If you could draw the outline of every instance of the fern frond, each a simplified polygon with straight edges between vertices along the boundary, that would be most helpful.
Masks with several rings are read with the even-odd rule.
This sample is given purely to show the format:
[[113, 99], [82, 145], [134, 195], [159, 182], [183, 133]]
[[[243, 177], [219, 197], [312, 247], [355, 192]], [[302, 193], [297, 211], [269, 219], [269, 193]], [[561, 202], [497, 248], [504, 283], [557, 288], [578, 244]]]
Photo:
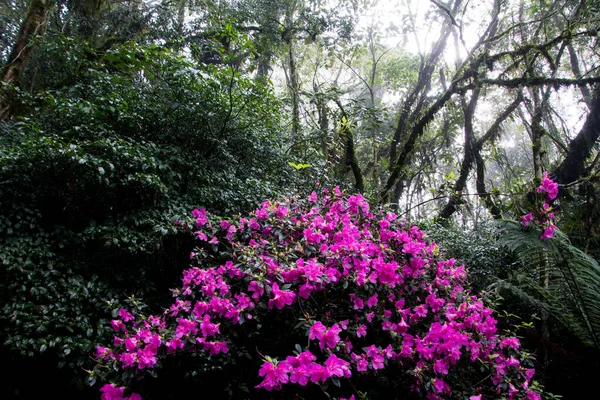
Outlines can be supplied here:
[[[511, 280], [509, 288], [514, 292], [518, 288], [521, 296], [525, 295], [547, 305], [546, 309], [563, 325], [579, 338], [583, 343], [600, 348], [600, 267], [594, 259], [572, 245], [564, 234], [556, 232], [554, 237], [547, 240], [540, 240], [540, 230], [533, 228], [522, 228], [519, 223], [512, 221], [501, 221], [496, 224], [504, 231], [498, 242], [515, 254], [522, 264], [522, 269]], [[547, 285], [540, 283], [547, 278]]]

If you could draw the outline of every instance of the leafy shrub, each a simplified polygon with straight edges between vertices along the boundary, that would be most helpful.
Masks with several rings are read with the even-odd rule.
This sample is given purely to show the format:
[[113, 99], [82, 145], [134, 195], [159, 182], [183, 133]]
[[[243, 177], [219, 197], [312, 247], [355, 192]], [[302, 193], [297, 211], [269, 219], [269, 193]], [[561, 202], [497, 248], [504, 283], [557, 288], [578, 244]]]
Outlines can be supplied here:
[[[172, 222], [201, 204], [220, 214], [253, 208], [265, 197], [281, 193], [295, 183], [277, 136], [279, 105], [267, 84], [245, 77], [227, 66], [193, 65], [170, 51], [154, 46], [144, 47], [129, 43], [100, 53], [71, 39], [60, 37], [45, 41], [40, 60], [53, 63], [50, 71], [67, 71], [63, 74], [44, 73], [43, 91], [34, 96], [21, 92], [21, 117], [16, 121], [0, 124], [0, 299], [0, 339], [6, 352], [31, 357], [34, 366], [42, 353], [79, 374], [95, 343], [111, 337], [105, 318], [133, 301], [153, 307], [164, 298], [187, 262], [186, 254], [192, 249], [193, 240], [178, 231]], [[35, 389], [27, 384], [20, 392]]]
[[437, 243], [441, 250], [446, 256], [454, 258], [461, 263], [469, 267], [469, 279], [473, 289], [479, 292], [486, 290], [499, 279], [505, 279], [516, 267], [516, 258], [506, 249], [498, 243], [499, 233], [497, 227], [492, 224], [481, 224], [476, 231], [470, 231], [454, 226], [445, 226], [435, 224], [423, 224], [422, 227], [429, 237]]
[[[147, 392], [140, 378], [147, 374], [155, 376], [157, 367], [173, 366], [174, 355], [186, 360], [184, 368], [194, 368], [201, 382], [198, 391], [216, 387], [211, 372], [215, 368], [248, 392], [237, 396], [243, 398], [273, 398], [268, 392], [281, 390], [282, 395], [313, 396], [320, 390], [336, 397], [355, 395], [375, 398], [424, 397], [432, 399], [469, 397], [473, 400], [484, 397], [540, 399], [539, 389], [533, 381], [532, 356], [521, 350], [518, 338], [499, 335], [492, 310], [463, 287], [467, 275], [464, 266], [440, 257], [437, 246], [424, 240], [422, 231], [417, 226], [404, 226], [393, 213], [372, 213], [362, 195], [344, 197], [337, 187], [331, 195], [326, 189], [320, 197], [314, 192], [305, 200], [298, 199], [266, 202], [250, 216], [219, 221], [196, 209], [193, 213], [194, 220], [180, 223], [195, 235], [200, 245], [191, 253], [192, 267], [184, 271], [181, 287], [172, 291], [175, 301], [161, 313], [152, 315], [121, 310], [111, 324], [115, 334], [113, 345], [97, 347], [98, 364], [92, 374], [110, 382], [102, 386], [102, 399], [136, 399], [140, 390], [148, 397], [167, 397], [176, 385], [152, 384]], [[160, 396], [154, 389], [162, 385]]]

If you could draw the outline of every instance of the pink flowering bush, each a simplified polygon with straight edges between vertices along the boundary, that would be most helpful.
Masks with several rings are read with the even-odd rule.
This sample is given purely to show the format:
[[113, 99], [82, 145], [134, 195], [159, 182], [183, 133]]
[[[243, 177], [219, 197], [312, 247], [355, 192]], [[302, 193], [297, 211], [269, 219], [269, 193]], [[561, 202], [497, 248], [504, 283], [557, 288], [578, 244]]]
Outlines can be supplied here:
[[111, 324], [115, 334], [113, 344], [98, 346], [94, 372], [108, 382], [102, 389], [102, 400], [139, 399], [138, 391], [146, 396], [141, 378], [176, 358], [197, 355], [197, 363], [207, 367], [237, 363], [246, 357], [254, 368], [245, 379], [249, 384], [242, 398], [270, 397], [277, 391], [284, 393], [316, 393], [325, 391], [337, 398], [359, 398], [360, 393], [377, 394], [383, 381], [389, 390], [386, 399], [407, 392], [426, 399], [471, 398], [540, 399], [540, 389], [533, 379], [532, 357], [522, 350], [518, 338], [500, 334], [492, 310], [484, 305], [483, 299], [468, 293], [465, 266], [442, 258], [435, 243], [428, 243], [419, 227], [406, 225], [393, 213], [372, 212], [362, 195], [344, 196], [337, 187], [332, 192], [312, 193], [308, 198], [267, 202], [249, 216], [220, 221], [208, 216], [205, 210], [193, 210], [193, 221], [179, 223], [195, 233], [199, 245], [191, 255], [192, 266], [183, 272], [182, 283], [173, 293], [173, 303], [161, 313], [154, 315], [134, 315], [123, 309]]

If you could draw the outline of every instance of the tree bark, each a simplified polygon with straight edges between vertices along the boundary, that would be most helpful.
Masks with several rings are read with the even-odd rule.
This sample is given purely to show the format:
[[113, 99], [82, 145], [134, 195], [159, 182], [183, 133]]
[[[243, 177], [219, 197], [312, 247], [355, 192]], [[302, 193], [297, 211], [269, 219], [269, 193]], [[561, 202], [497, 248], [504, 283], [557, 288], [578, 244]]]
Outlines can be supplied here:
[[576, 137], [569, 143], [567, 155], [562, 162], [552, 173], [555, 177], [557, 182], [563, 184], [570, 183], [585, 176], [588, 172], [586, 167], [585, 162], [592, 153], [595, 144], [598, 140], [600, 136], [600, 91], [597, 87], [592, 97], [593, 100], [590, 106], [590, 111], [582, 128]]
[[[465, 189], [467, 179], [469, 174], [473, 167], [473, 163], [480, 159], [482, 163], [483, 161], [480, 154], [483, 147], [486, 143], [495, 140], [499, 133], [501, 124], [511, 115], [523, 100], [523, 96], [520, 91], [517, 96], [498, 116], [490, 127], [482, 137], [475, 141], [474, 145], [469, 145], [468, 138], [472, 137], [474, 142], [474, 134], [467, 135], [467, 131], [473, 129], [471, 122], [467, 123], [467, 120], [473, 116], [474, 108], [471, 104], [474, 102], [472, 97], [470, 105], [473, 109], [471, 111], [468, 107], [465, 112], [465, 155], [461, 167], [461, 171], [453, 190], [454, 194], [449, 200], [438, 216], [439, 219], [443, 221], [449, 218], [456, 210], [457, 205], [461, 202], [459, 193]], [[483, 187], [481, 193], [487, 193], [482, 179], [480, 186]], [[478, 175], [484, 176], [483, 165], [481, 165], [482, 170]]]
[[483, 159], [479, 153], [475, 153], [476, 167], [476, 186], [479, 197], [484, 201], [484, 203], [492, 215], [495, 220], [502, 219], [502, 215], [501, 210], [492, 199], [491, 195], [486, 188], [485, 181], [485, 164]]
[[345, 145], [345, 153], [342, 168], [343, 176], [345, 176], [348, 171], [348, 167], [352, 171], [355, 181], [355, 189], [360, 193], [364, 193], [364, 180], [356, 155], [354, 145], [354, 139], [352, 131], [350, 128], [349, 118], [340, 101], [336, 99], [336, 102], [342, 114], [340, 133], [345, 139], [344, 141]]
[[412, 153], [416, 145], [417, 139], [421, 137], [425, 128], [433, 119], [437, 113], [444, 107], [446, 103], [459, 89], [459, 83], [471, 77], [473, 72], [470, 67], [453, 80], [447, 90], [432, 104], [418, 121], [413, 125], [409, 135], [402, 149], [402, 151], [395, 160], [391, 170], [391, 174], [379, 194], [379, 204], [383, 203], [387, 201], [390, 190], [395, 186], [397, 182], [405, 176], [406, 172], [403, 170], [408, 159]]
[[180, 0], [178, 11], [177, 24], [176, 29], [178, 34], [181, 35], [183, 34], [185, 22], [185, 18], [188, 0]]
[[292, 119], [291, 123], [292, 133], [292, 140], [295, 144], [291, 151], [298, 151], [297, 144], [300, 143], [301, 123], [300, 124], [299, 93], [300, 89], [298, 72], [296, 62], [296, 58], [294, 44], [294, 17], [296, 4], [294, 3], [286, 10], [285, 21], [285, 30], [283, 34], [283, 39], [287, 46], [287, 59], [289, 71], [288, 86], [291, 98], [292, 112]]
[[31, 54], [32, 42], [35, 37], [43, 36], [47, 19], [47, 5], [46, 0], [31, 0], [27, 13], [23, 21], [15, 43], [7, 60], [7, 63], [3, 69], [0, 79], [4, 85], [0, 92], [0, 119], [5, 121], [11, 119], [14, 112], [11, 96], [7, 91], [6, 85], [10, 85], [22, 88], [24, 71]]
[[[417, 119], [423, 105], [423, 97], [427, 92], [426, 88], [429, 87], [438, 61], [444, 50], [452, 27], [452, 22], [448, 21], [442, 30], [437, 42], [426, 60], [422, 58], [417, 82], [414, 88], [406, 98], [402, 106], [400, 116], [390, 145], [389, 160], [390, 170], [392, 170], [397, 157], [397, 149], [403, 134], [410, 128], [412, 122]], [[457, 0], [454, 6], [454, 13], [460, 6], [462, 0]], [[412, 110], [415, 103], [420, 96], [421, 98], [416, 109]]]
[[439, 216], [442, 222], [448, 219], [456, 210], [456, 207], [461, 203], [460, 193], [465, 188], [469, 174], [473, 164], [475, 155], [475, 136], [473, 126], [473, 119], [476, 106], [480, 93], [480, 89], [475, 89], [472, 94], [469, 102], [467, 105], [463, 97], [464, 129], [464, 155], [459, 176], [455, 183], [451, 197]]
[[[583, 75], [582, 74], [580, 69], [578, 56], [574, 49], [572, 43], [567, 44], [567, 49], [569, 53], [569, 57], [570, 61], [571, 69], [576, 79], [581, 79]], [[582, 94], [583, 100], [588, 107], [589, 108], [591, 104], [591, 95], [590, 91], [588, 87], [584, 85], [580, 86], [580, 90]]]

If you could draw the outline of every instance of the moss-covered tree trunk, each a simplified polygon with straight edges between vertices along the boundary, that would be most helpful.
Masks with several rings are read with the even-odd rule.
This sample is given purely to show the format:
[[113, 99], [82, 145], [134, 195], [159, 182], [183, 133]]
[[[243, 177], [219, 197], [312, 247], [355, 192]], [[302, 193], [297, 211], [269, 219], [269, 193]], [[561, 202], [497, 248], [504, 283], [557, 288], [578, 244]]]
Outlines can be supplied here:
[[2, 74], [0, 78], [2, 85], [0, 89], [0, 119], [7, 121], [13, 117], [14, 109], [12, 98], [10, 94], [10, 86], [21, 87], [23, 82], [23, 77], [25, 68], [30, 57], [33, 41], [37, 37], [43, 36], [47, 19], [47, 0], [31, 0], [27, 12], [23, 21], [17, 38], [12, 48], [6, 64], [2, 70]]

